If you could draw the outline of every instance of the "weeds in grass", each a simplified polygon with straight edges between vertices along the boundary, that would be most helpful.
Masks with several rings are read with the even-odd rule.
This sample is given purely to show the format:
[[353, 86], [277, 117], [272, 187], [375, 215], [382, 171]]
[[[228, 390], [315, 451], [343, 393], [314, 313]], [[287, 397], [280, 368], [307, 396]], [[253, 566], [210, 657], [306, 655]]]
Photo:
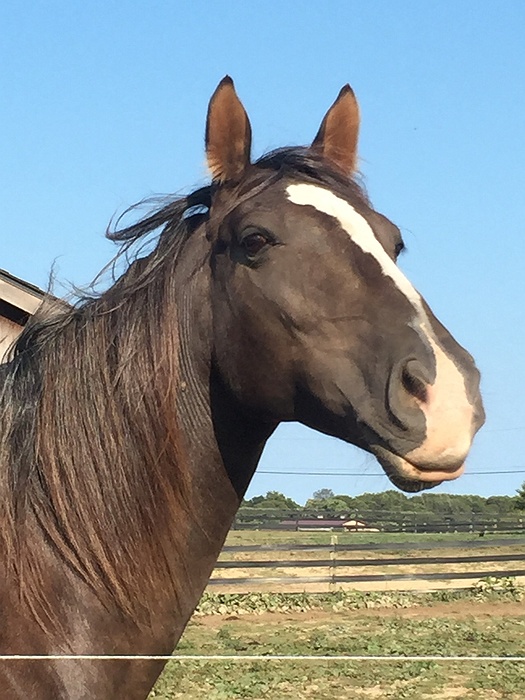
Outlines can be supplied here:
[[[490, 579], [479, 582], [469, 590], [426, 593], [369, 593], [338, 591], [331, 594], [207, 594], [179, 644], [178, 654], [343, 655], [434, 655], [438, 656], [521, 655], [525, 646], [525, 608], [520, 616], [476, 614], [479, 603], [495, 603], [495, 610], [505, 610], [504, 604], [523, 600], [523, 588], [514, 581], [495, 581]], [[392, 660], [383, 662], [334, 661], [177, 662], [169, 664], [150, 697], [156, 700], [237, 700], [349, 700], [442, 700], [446, 698], [461, 700], [523, 700], [525, 696], [525, 663], [500, 662], [496, 663], [451, 661], [441, 662]], [[448, 614], [442, 603], [463, 602], [467, 613], [458, 618]], [[395, 608], [427, 607], [422, 615], [399, 615]], [[289, 619], [289, 612], [308, 612], [314, 610], [325, 612], [321, 617], [305, 614]], [[201, 618], [206, 614], [219, 615], [224, 617], [210, 625]], [[276, 613], [259, 618], [256, 613]]]
[[507, 597], [517, 601], [525, 600], [525, 586], [519, 584], [514, 577], [500, 577], [488, 576], [478, 581], [472, 588], [474, 595], [479, 598], [484, 599], [494, 594], [503, 594]]
[[525, 599], [525, 586], [519, 584], [512, 577], [502, 578], [488, 577], [474, 584], [471, 589], [451, 590], [442, 590], [422, 593], [414, 592], [365, 592], [349, 590], [338, 590], [331, 593], [312, 594], [308, 593], [205, 593], [195, 613], [196, 617], [204, 615], [234, 615], [266, 613], [306, 612], [312, 610], [331, 610], [335, 612], [375, 608], [407, 608], [421, 606], [429, 606], [445, 602], [463, 601], [467, 603], [476, 602], [520, 601]]

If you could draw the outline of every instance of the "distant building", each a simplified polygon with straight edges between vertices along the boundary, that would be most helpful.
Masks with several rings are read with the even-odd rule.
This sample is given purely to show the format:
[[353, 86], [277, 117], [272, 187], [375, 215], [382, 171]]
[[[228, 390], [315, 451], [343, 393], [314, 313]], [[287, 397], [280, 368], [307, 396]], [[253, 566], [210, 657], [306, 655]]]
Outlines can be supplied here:
[[4, 359], [7, 351], [13, 342], [18, 336], [29, 317], [33, 315], [43, 301], [45, 294], [42, 290], [16, 277], [5, 271], [0, 270], [0, 363]]
[[365, 522], [353, 519], [349, 520], [342, 516], [338, 517], [328, 517], [319, 516], [315, 517], [309, 517], [281, 520], [278, 526], [279, 529], [294, 529], [298, 531], [317, 530], [317, 531], [330, 530], [344, 530], [350, 532], [379, 532], [380, 530], [376, 527], [371, 527]]
[[343, 526], [346, 531], [361, 532], [379, 532], [380, 530], [376, 527], [371, 527], [366, 523], [359, 520], [352, 519], [343, 523]]

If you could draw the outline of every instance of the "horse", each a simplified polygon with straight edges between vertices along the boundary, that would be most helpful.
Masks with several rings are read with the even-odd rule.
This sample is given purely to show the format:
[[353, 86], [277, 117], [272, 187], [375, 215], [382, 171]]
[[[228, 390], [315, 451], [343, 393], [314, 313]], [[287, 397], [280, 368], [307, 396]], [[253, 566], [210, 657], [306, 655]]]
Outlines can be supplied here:
[[[310, 147], [279, 148], [251, 162], [251, 123], [228, 75], [210, 97], [204, 144], [212, 180], [189, 195], [163, 202], [132, 225], [116, 224], [108, 234], [128, 256], [126, 269], [105, 292], [83, 297], [73, 306], [39, 313], [28, 323], [0, 371], [0, 615], [0, 655], [168, 655], [174, 649], [206, 585], [267, 440], [281, 422], [296, 421], [373, 453], [395, 485], [410, 493], [460, 476], [475, 433], [484, 421], [478, 371], [471, 356], [455, 341], [395, 263], [404, 245], [399, 229], [373, 208], [357, 176], [359, 106], [352, 90], [347, 84], [327, 112]], [[1, 661], [0, 673], [2, 699], [145, 699], [165, 664], [164, 660], [51, 659]], [[141, 244], [153, 237], [152, 247], [145, 251]]]

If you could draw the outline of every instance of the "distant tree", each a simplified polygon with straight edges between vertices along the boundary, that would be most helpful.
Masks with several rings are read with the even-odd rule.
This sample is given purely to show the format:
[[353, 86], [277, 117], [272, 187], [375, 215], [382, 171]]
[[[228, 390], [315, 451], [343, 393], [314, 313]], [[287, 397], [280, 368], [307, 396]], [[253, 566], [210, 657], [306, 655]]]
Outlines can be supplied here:
[[349, 513], [349, 506], [345, 499], [334, 496], [327, 498], [313, 498], [308, 500], [304, 506], [304, 510], [310, 512], [325, 512], [334, 514], [345, 513]]
[[519, 497], [503, 496], [491, 496], [486, 499], [486, 505], [484, 512], [501, 515], [507, 514], [513, 511], [516, 507]]
[[332, 489], [324, 488], [319, 490], [318, 490], [313, 493], [313, 500], [320, 501], [327, 499], [333, 498], [335, 495]]
[[392, 489], [384, 492], [374, 493], [365, 493], [358, 496], [353, 499], [353, 508], [359, 511], [387, 511], [401, 513], [414, 510], [410, 501], [405, 494]]
[[487, 510], [486, 499], [478, 495], [466, 495], [466, 501], [472, 513], [481, 514]]
[[525, 510], [525, 481], [517, 491], [517, 496], [515, 499], [515, 508], [519, 510]]
[[424, 493], [419, 496], [425, 507], [425, 509], [442, 516], [452, 517], [458, 515], [472, 514], [473, 508], [479, 508], [479, 502], [471, 499], [482, 498], [469, 496], [434, 493]]
[[342, 494], [338, 494], [334, 496], [334, 498], [340, 501], [342, 501], [346, 503], [348, 509], [354, 509], [355, 507], [355, 497], [353, 497], [346, 495]]
[[265, 496], [261, 495], [253, 497], [254, 498], [242, 502], [242, 507], [252, 507], [270, 509], [283, 510], [287, 511], [289, 510], [296, 511], [301, 509], [301, 506], [292, 499], [277, 491], [269, 491]]

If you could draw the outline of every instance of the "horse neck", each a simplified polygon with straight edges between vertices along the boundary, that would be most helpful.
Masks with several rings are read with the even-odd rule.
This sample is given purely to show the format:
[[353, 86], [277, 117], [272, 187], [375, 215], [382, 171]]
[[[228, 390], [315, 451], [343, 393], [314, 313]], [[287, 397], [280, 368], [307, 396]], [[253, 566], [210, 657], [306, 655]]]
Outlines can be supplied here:
[[[17, 584], [0, 588], [0, 615], [11, 611], [10, 626], [0, 630], [1, 648], [16, 653], [169, 653], [176, 644], [207, 583], [266, 440], [273, 428], [260, 422], [240, 407], [221, 380], [220, 372], [213, 364], [213, 323], [210, 300], [211, 279], [206, 259], [207, 242], [197, 232], [182, 257], [174, 293], [178, 326], [177, 375], [168, 396], [176, 402], [175, 428], [167, 433], [176, 435], [177, 448], [162, 461], [135, 463], [132, 478], [127, 460], [141, 444], [119, 445], [128, 450], [121, 461], [123, 482], [102, 492], [97, 504], [79, 515], [79, 499], [67, 513], [67, 501], [52, 463], [44, 475], [57, 478], [56, 493], [64, 506], [62, 527], [59, 531], [45, 510], [28, 523], [19, 553], [26, 571], [38, 572], [24, 581], [24, 601], [20, 603]], [[78, 489], [84, 481], [95, 486], [101, 474], [74, 459], [71, 439], [52, 459], [65, 461], [59, 472], [77, 480]], [[115, 679], [109, 674], [103, 682], [103, 667], [94, 666], [79, 678], [71, 676], [67, 666], [60, 673], [60, 682], [75, 687], [93, 673], [102, 690], [98, 697], [110, 697]], [[153, 663], [140, 666], [136, 664], [129, 669], [129, 689], [140, 682], [146, 688], [152, 685], [162, 666]], [[104, 413], [106, 398], [93, 397], [101, 411], [91, 440], [105, 437]], [[62, 420], [58, 410], [66, 397], [55, 391], [42, 409]], [[169, 488], [176, 488], [179, 477], [185, 480], [177, 509], [167, 505]], [[140, 433], [141, 438], [157, 444], [153, 423]], [[72, 341], [64, 336], [63, 362], [67, 363]], [[146, 505], [150, 515], [143, 521], [145, 533], [139, 529]], [[133, 509], [135, 503], [140, 511], [126, 517], [125, 507]], [[50, 441], [49, 457], [54, 440], [45, 433], [38, 439]], [[79, 412], [77, 384], [71, 383]], [[106, 468], [114, 468], [109, 454]], [[145, 608], [145, 624], [138, 621]], [[154, 408], [157, 394], [148, 399]], [[136, 357], [130, 352], [130, 364]]]
[[[144, 607], [149, 620], [162, 619], [170, 608], [176, 612], [176, 627], [182, 629], [206, 584], [268, 435], [233, 402], [212, 363], [213, 348], [209, 266], [205, 263], [208, 246], [204, 236], [195, 231], [178, 262], [173, 287], [165, 304], [146, 298], [147, 310], [162, 317], [146, 330], [144, 317], [116, 305], [114, 312], [102, 314], [88, 310], [77, 322], [74, 314], [54, 338], [50, 353], [43, 356], [42, 375], [46, 379], [42, 391], [37, 451], [43, 480], [30, 475], [25, 484], [36, 514], [34, 530], [23, 536], [28, 540], [19, 553], [27, 570], [59, 569], [66, 563], [108, 604], [136, 618]], [[125, 360], [117, 379], [118, 395], [112, 395], [106, 355], [112, 346], [98, 340], [107, 339], [114, 328], [118, 330], [118, 347]], [[30, 583], [28, 598], [38, 601], [38, 582]], [[54, 432], [42, 429], [49, 415]], [[172, 312], [179, 331], [168, 327]], [[47, 486], [46, 498], [40, 495], [41, 482]], [[13, 535], [14, 546], [24, 538]]]
[[[178, 414], [186, 440], [185, 450], [189, 457], [192, 473], [198, 484], [201, 479], [206, 481], [206, 511], [216, 507], [222, 514], [221, 521], [229, 528], [254, 472], [266, 441], [277, 426], [263, 420], [238, 402], [223, 380], [219, 369], [214, 361], [214, 325], [211, 300], [211, 274], [207, 262], [203, 264], [209, 244], [203, 235], [196, 233], [187, 248], [186, 255], [181, 262], [181, 268], [186, 272], [180, 275], [178, 299], [178, 315], [180, 346], [180, 384]], [[210, 468], [205, 466], [211, 457]], [[225, 507], [229, 515], [221, 512]]]
[[188, 496], [192, 518], [192, 527], [187, 530], [185, 560], [191, 563], [191, 611], [198, 601], [212, 571], [246, 489], [255, 470], [266, 441], [275, 427], [259, 420], [237, 402], [222, 380], [220, 371], [214, 364], [211, 292], [211, 274], [207, 259], [208, 244], [203, 231], [197, 231], [187, 244], [179, 262], [176, 288], [179, 347], [177, 417], [182, 437], [181, 451], [188, 471]]

